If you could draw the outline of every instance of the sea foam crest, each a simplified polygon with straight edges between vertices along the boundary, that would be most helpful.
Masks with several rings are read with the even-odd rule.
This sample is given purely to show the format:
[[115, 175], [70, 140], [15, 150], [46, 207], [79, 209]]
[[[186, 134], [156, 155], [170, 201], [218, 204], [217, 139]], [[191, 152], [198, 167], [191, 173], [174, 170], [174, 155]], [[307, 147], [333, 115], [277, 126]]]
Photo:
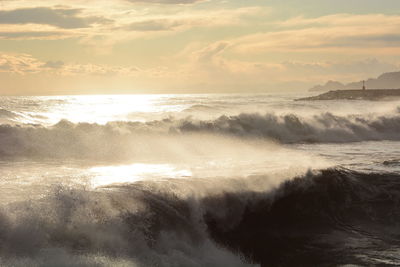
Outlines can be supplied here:
[[[276, 266], [280, 265], [291, 266], [300, 261], [309, 265], [322, 265], [327, 262], [338, 264], [349, 262], [364, 265], [357, 257], [359, 245], [358, 240], [371, 247], [384, 243], [397, 242], [392, 234], [399, 231], [398, 220], [400, 215], [398, 208], [400, 193], [399, 175], [390, 173], [368, 174], [342, 169], [326, 169], [290, 179], [277, 186], [268, 186], [267, 180], [274, 177], [256, 176], [241, 180], [227, 179], [217, 188], [214, 180], [197, 180], [194, 186], [192, 181], [171, 181], [159, 183], [150, 182], [112, 186], [95, 190], [56, 188], [41, 200], [17, 203], [0, 212], [0, 254], [3, 265], [16, 266], [25, 264], [38, 265], [57, 265], [68, 259], [77, 266], [104, 266], [117, 264], [119, 260], [122, 266], [159, 266], [251, 266], [250, 262]], [[248, 190], [245, 186], [249, 179], [258, 181], [260, 190]], [[338, 251], [342, 257], [334, 257]]]
[[125, 122], [121, 121], [111, 122], [104, 125], [88, 123], [73, 123], [63, 120], [53, 126], [47, 127], [39, 125], [0, 125], [0, 153], [1, 157], [26, 156], [43, 156], [56, 157], [60, 156], [75, 157], [84, 157], [94, 155], [104, 156], [123, 157], [136, 149], [138, 154], [143, 144], [165, 143], [174, 139], [178, 142], [182, 137], [195, 134], [206, 134], [216, 136], [227, 136], [239, 138], [273, 140], [282, 143], [340, 143], [378, 140], [400, 140], [400, 117], [398, 113], [383, 116], [367, 115], [359, 115], [339, 116], [329, 113], [325, 113], [309, 117], [302, 117], [291, 114], [287, 115], [269, 114], [242, 114], [235, 116], [222, 116], [214, 120], [196, 120], [191, 118], [179, 119], [170, 118], [166, 119], [146, 122]]

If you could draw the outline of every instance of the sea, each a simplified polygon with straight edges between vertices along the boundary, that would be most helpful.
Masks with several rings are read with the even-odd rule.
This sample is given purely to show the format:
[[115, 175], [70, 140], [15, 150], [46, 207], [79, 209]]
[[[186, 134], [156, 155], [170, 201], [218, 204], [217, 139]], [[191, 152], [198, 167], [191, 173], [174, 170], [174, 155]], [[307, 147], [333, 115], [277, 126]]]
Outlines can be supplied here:
[[258, 94], [81, 95], [73, 96], [0, 96], [0, 266], [224, 266], [400, 266], [400, 100], [368, 101], [360, 100], [294, 101], [310, 93]]

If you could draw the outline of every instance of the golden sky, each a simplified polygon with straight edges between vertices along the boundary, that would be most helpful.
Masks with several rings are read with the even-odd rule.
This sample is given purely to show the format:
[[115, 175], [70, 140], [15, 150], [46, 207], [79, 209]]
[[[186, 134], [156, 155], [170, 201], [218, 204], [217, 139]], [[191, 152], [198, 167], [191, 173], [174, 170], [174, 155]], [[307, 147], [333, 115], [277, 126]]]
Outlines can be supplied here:
[[68, 0], [0, 0], [0, 94], [27, 94], [32, 95], [98, 93], [174, 93], [245, 92], [265, 92], [281, 90], [304, 90], [316, 84], [332, 80], [348, 82], [376, 76], [384, 72], [398, 71], [400, 63], [400, 1], [396, 0], [239, 0], [104, 0], [100, 1]]

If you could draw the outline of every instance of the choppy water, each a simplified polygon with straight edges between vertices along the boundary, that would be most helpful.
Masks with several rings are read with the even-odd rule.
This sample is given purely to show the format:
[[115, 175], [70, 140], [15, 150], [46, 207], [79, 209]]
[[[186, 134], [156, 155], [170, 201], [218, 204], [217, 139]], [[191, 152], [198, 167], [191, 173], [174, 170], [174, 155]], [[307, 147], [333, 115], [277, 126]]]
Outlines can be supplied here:
[[399, 265], [400, 201], [400, 101], [373, 102], [369, 101], [326, 101], [316, 102], [294, 101], [295, 95], [239, 95], [148, 95], [25, 97], [0, 97], [0, 104], [0, 234], [0, 263], [6, 266], [270, 266]]

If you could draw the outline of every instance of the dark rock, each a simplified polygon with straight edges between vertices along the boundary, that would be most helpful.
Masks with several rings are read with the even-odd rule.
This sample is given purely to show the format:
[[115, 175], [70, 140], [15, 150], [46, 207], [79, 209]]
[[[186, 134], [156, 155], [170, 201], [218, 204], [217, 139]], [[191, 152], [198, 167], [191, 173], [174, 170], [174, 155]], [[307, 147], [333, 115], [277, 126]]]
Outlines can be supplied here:
[[400, 89], [369, 89], [367, 90], [339, 90], [331, 91], [316, 96], [297, 99], [295, 101], [300, 101], [307, 100], [305, 101], [322, 100], [380, 100], [391, 99], [395, 98], [400, 97]]

